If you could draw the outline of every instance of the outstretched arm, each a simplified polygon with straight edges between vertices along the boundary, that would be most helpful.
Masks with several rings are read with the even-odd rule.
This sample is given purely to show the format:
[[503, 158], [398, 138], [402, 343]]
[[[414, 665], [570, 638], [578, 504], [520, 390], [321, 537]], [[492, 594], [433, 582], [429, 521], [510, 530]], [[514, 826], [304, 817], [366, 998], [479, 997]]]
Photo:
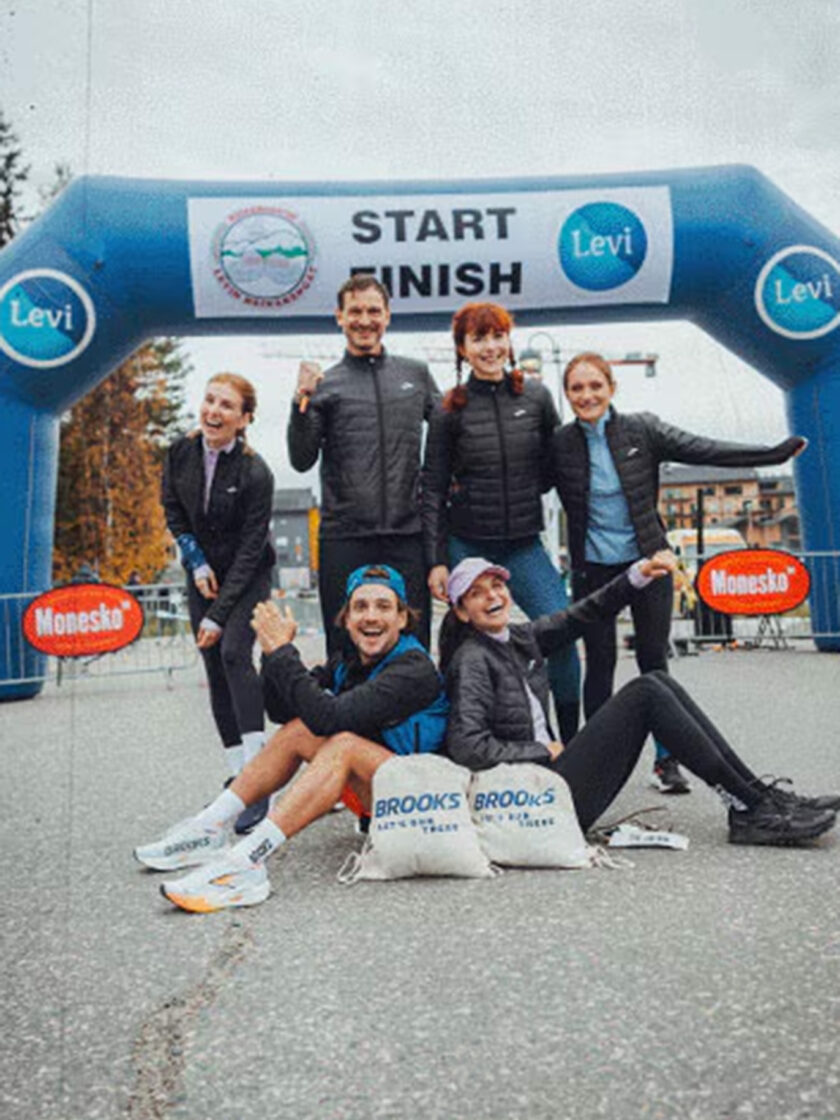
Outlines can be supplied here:
[[699, 464], [711, 464], [728, 467], [778, 465], [801, 453], [807, 446], [807, 439], [800, 436], [792, 436], [774, 445], [754, 445], [713, 439], [688, 432], [664, 422], [657, 417], [653, 417], [652, 436], [659, 460]]
[[638, 561], [603, 587], [566, 609], [538, 619], [532, 625], [534, 634], [543, 653], [550, 653], [580, 637], [588, 624], [613, 617], [629, 602], [633, 590], [640, 590], [654, 579], [661, 578], [676, 571], [676, 558], [670, 550], [661, 550], [650, 557]]

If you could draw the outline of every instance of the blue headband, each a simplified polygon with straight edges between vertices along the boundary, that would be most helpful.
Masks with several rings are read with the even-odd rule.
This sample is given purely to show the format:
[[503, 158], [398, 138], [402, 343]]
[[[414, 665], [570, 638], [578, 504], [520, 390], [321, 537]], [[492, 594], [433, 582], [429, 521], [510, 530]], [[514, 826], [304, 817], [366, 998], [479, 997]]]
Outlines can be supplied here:
[[363, 566], [354, 570], [348, 577], [346, 587], [346, 596], [348, 600], [360, 586], [370, 583], [380, 584], [390, 588], [404, 604], [408, 601], [404, 579], [401, 574], [390, 566], [376, 564]]

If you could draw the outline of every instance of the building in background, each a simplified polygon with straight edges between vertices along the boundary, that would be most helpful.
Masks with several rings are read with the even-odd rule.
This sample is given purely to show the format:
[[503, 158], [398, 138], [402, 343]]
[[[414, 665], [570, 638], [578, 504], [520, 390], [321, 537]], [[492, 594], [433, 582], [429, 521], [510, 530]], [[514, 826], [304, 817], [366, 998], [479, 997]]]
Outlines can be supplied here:
[[317, 548], [317, 538], [319, 514], [314, 495], [310, 488], [275, 489], [273, 501], [271, 524], [271, 534], [277, 557], [273, 583], [283, 591], [294, 590], [310, 591], [315, 585], [315, 577], [318, 565]]
[[718, 525], [737, 529], [751, 547], [780, 548], [795, 552], [801, 550], [800, 523], [792, 477], [788, 475], [766, 476], [751, 468], [730, 468], [666, 464], [661, 471], [658, 509], [667, 529], [689, 529], [695, 526], [698, 488], [703, 490], [705, 525]]

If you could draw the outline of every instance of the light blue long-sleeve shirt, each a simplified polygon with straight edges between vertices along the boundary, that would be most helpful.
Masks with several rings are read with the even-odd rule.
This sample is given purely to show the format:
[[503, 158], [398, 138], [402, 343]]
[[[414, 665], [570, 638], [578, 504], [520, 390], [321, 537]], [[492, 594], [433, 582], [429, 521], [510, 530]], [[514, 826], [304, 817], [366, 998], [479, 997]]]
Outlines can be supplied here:
[[621, 484], [607, 441], [605, 429], [609, 416], [608, 411], [594, 423], [585, 422], [581, 424], [587, 441], [590, 469], [588, 520], [585, 549], [585, 557], [588, 562], [609, 565], [626, 563], [639, 558], [640, 551]]

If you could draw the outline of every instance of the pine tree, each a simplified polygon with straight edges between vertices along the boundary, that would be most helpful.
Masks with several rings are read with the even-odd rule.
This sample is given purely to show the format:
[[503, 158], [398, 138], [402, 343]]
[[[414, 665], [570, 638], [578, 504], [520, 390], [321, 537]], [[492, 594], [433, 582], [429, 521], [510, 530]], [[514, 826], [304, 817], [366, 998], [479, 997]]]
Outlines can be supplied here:
[[10, 242], [17, 232], [22, 220], [18, 210], [18, 201], [22, 184], [27, 180], [29, 173], [29, 166], [22, 163], [22, 150], [19, 146], [18, 138], [0, 108], [0, 248]]

